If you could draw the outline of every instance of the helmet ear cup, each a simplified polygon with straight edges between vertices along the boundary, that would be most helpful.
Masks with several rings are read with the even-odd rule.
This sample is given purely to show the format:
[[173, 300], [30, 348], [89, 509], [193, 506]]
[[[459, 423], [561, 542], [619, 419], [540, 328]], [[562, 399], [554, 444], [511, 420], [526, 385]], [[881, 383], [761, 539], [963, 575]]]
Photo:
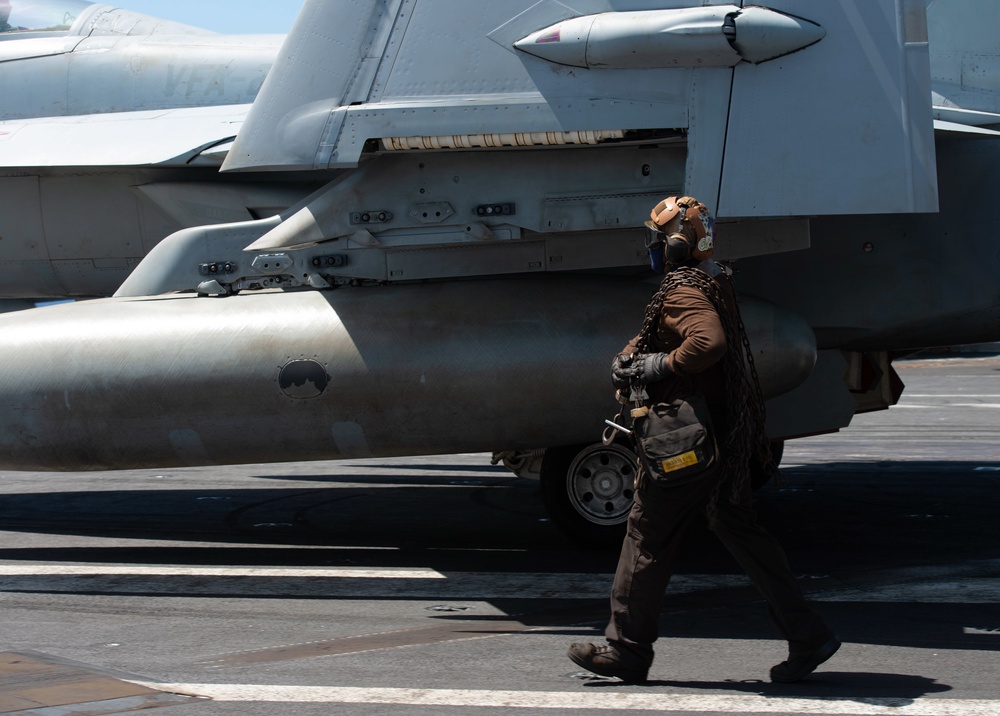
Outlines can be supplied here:
[[692, 247], [683, 234], [676, 233], [667, 237], [665, 253], [667, 262], [671, 264], [680, 264], [690, 259], [692, 255]]

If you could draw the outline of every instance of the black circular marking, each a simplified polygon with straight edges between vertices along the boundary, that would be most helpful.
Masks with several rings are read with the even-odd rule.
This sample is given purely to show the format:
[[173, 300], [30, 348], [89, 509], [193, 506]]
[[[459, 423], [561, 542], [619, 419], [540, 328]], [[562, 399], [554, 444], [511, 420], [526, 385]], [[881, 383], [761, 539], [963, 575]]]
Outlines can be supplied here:
[[330, 378], [324, 366], [315, 360], [293, 360], [283, 366], [279, 374], [279, 384], [283, 392], [290, 397], [298, 399], [306, 399], [318, 397], [325, 391], [329, 384]]

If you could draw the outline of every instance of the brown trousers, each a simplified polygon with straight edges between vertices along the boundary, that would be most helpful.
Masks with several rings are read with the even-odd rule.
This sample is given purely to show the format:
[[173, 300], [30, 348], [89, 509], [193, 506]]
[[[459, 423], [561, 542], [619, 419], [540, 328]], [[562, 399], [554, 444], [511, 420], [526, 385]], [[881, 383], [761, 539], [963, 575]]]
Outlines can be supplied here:
[[[610, 643], [651, 662], [653, 657], [653, 644], [658, 636], [659, 614], [684, 533], [705, 509], [716, 481], [725, 478], [716, 470], [714, 475], [686, 480], [678, 484], [655, 482], [644, 474], [636, 492], [612, 590], [611, 602], [612, 616], [605, 634]], [[723, 486], [717, 507], [716, 522], [711, 528], [747, 574], [766, 600], [773, 621], [782, 637], [788, 641], [791, 655], [815, 649], [833, 634], [819, 616], [809, 608], [791, 573], [784, 551], [775, 538], [757, 524], [749, 489], [737, 506], [728, 500], [728, 486]]]

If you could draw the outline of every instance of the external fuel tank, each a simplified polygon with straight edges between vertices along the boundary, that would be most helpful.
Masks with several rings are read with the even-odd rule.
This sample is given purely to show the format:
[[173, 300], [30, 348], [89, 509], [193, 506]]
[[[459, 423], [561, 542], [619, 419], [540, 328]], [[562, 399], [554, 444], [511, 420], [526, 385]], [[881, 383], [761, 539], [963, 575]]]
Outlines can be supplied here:
[[[4, 345], [0, 352], [0, 468], [47, 470], [114, 469], [287, 461], [536, 448], [598, 441], [605, 419], [616, 411], [609, 380], [610, 359], [638, 330], [643, 308], [656, 286], [631, 279], [548, 276], [302, 291], [246, 293], [222, 298], [177, 295], [148, 298], [105, 299], [41, 308], [0, 316]], [[789, 390], [809, 376], [816, 355], [813, 334], [801, 318], [763, 302], [744, 298], [744, 316], [768, 396]]]

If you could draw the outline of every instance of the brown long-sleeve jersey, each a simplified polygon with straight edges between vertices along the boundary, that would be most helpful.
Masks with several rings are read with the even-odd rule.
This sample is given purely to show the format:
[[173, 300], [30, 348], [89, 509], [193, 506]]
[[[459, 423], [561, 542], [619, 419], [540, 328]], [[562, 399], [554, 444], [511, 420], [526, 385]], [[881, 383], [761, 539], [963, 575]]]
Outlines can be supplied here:
[[[677, 286], [666, 295], [652, 342], [652, 351], [669, 353], [666, 363], [674, 375], [665, 380], [646, 386], [653, 402], [666, 402], [681, 394], [693, 391], [701, 393], [710, 405], [721, 406], [725, 404], [725, 375], [721, 360], [727, 349], [726, 336], [717, 312], [706, 295], [696, 288], [688, 286]], [[727, 283], [722, 283], [724, 300], [736, 302]], [[637, 335], [622, 351], [630, 354], [636, 351]]]

